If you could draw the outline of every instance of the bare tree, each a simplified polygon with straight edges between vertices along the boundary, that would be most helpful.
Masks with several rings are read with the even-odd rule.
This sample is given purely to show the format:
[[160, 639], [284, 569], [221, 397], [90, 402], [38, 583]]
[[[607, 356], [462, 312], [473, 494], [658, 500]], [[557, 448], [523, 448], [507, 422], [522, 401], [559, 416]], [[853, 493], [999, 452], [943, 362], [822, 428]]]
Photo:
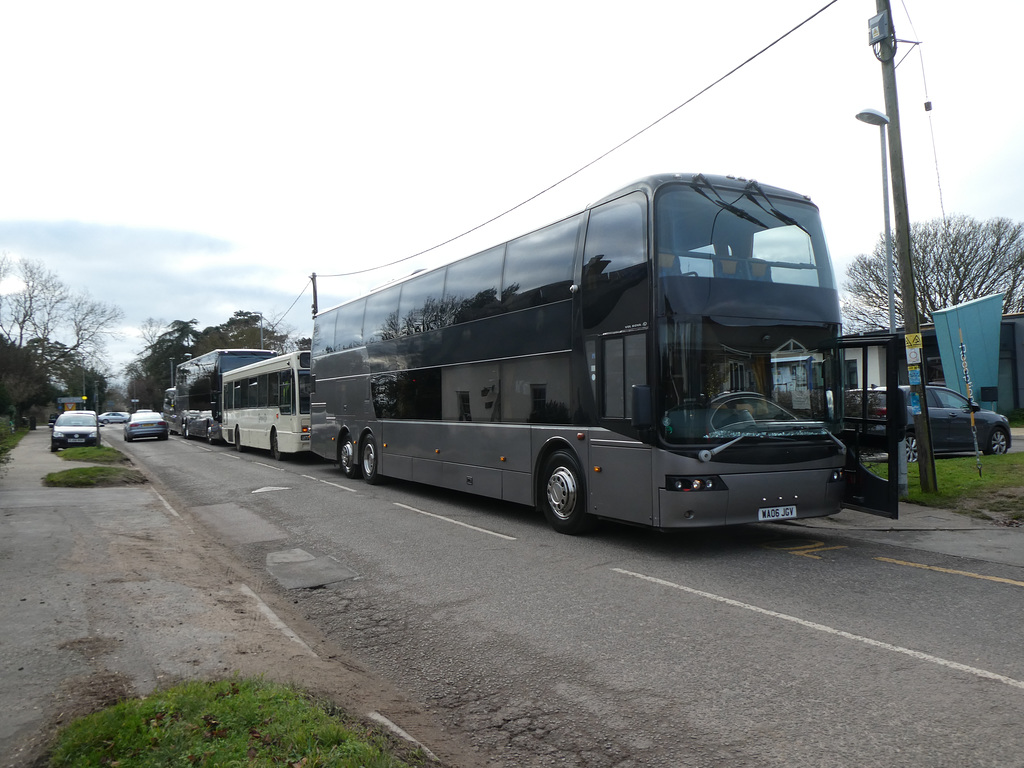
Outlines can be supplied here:
[[26, 259], [13, 263], [6, 256], [0, 262], [0, 276], [16, 276], [22, 284], [22, 288], [6, 295], [0, 305], [0, 334], [16, 347], [33, 349], [40, 364], [45, 367], [93, 358], [99, 361], [106, 339], [114, 334], [117, 323], [123, 318], [123, 311], [116, 306], [93, 300], [86, 294], [76, 294], [40, 262]]
[[[1004, 293], [1003, 313], [1024, 311], [1024, 224], [1003, 218], [993, 218], [983, 223], [962, 214], [949, 217], [913, 224], [911, 228], [911, 261], [915, 279], [919, 316], [923, 322], [931, 322], [933, 312], [997, 293]], [[872, 254], [858, 256], [847, 269], [843, 307], [844, 326], [847, 333], [887, 327], [888, 304], [884, 236], [879, 239]], [[903, 304], [900, 288], [899, 260], [894, 252], [894, 288], [897, 325], [903, 325]]]

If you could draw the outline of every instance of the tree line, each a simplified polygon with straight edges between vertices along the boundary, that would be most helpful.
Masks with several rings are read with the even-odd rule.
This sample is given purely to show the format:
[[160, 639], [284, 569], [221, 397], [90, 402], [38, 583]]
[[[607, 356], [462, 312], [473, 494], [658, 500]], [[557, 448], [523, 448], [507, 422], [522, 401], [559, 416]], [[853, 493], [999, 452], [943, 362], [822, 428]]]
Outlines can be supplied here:
[[6, 281], [20, 287], [6, 293], [0, 292], [0, 413], [13, 419], [35, 406], [52, 406], [58, 396], [80, 396], [91, 390], [91, 402], [102, 401], [108, 388], [109, 372], [100, 363], [105, 344], [123, 318], [123, 311], [114, 305], [92, 299], [86, 292], [75, 292], [40, 262], [28, 259], [15, 260], [5, 253], [0, 255], [0, 282]]
[[4, 252], [0, 257], [0, 281], [15, 289], [0, 293], [0, 415], [16, 420], [34, 409], [53, 410], [59, 397], [87, 397], [88, 407], [98, 409], [148, 407], [159, 410], [165, 389], [171, 385], [171, 366], [217, 348], [264, 348], [282, 352], [309, 348], [310, 339], [296, 337], [293, 330], [282, 325], [281, 318], [263, 317], [258, 313], [237, 311], [226, 322], [199, 330], [197, 320], [176, 320], [168, 324], [149, 317], [140, 329], [144, 349], [122, 370], [112, 370], [106, 356], [106, 344], [116, 336], [125, 313], [116, 305], [92, 299], [87, 293], [74, 291], [40, 262], [30, 259], [16, 260]]
[[172, 321], [169, 325], [149, 317], [141, 329], [145, 348], [125, 369], [125, 393], [129, 400], [137, 400], [141, 407], [149, 407], [159, 410], [165, 390], [170, 387], [173, 368], [184, 361], [217, 349], [269, 349], [281, 354], [301, 349], [309, 349], [311, 341], [308, 337], [295, 336], [293, 329], [284, 327], [280, 320], [262, 316], [258, 313], [237, 310], [228, 320], [221, 324], [200, 329], [196, 319]]
[[[933, 313], [971, 300], [1003, 293], [1003, 314], [1024, 313], [1024, 224], [1001, 217], [980, 221], [965, 215], [954, 215], [911, 225], [911, 262], [915, 283], [919, 318], [922, 323], [931, 323]], [[847, 269], [843, 305], [844, 330], [848, 333], [870, 331], [888, 327], [888, 293], [886, 273], [886, 249], [883, 235], [879, 239], [871, 255], [858, 255]], [[902, 277], [896, 242], [892, 241], [896, 325], [904, 326], [904, 307], [900, 289]]]

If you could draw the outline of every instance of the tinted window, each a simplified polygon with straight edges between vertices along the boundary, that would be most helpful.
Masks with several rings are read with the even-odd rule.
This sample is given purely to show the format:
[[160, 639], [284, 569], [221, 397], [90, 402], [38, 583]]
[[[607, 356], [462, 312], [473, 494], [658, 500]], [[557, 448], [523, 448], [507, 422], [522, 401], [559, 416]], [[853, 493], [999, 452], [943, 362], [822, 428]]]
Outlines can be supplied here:
[[334, 351], [335, 344], [334, 339], [338, 310], [334, 309], [320, 314], [315, 319], [311, 347], [312, 354], [318, 356]]
[[444, 292], [443, 313], [446, 320], [450, 317], [452, 323], [444, 322], [445, 325], [470, 321], [495, 314], [502, 311], [499, 299], [504, 255], [504, 246], [499, 246], [448, 266]]
[[445, 323], [442, 301], [445, 282], [445, 269], [440, 269], [407, 281], [402, 287], [399, 309], [399, 331], [402, 336], [436, 329], [451, 323]]
[[572, 282], [574, 256], [580, 224], [582, 217], [576, 216], [510, 242], [507, 247], [502, 287], [502, 304], [511, 311], [571, 298], [569, 288]]
[[812, 204], [781, 198], [768, 198], [758, 189], [748, 187], [743, 193], [736, 190], [714, 190], [699, 186], [669, 185], [659, 194], [656, 204], [656, 243], [659, 273], [666, 277], [712, 276], [723, 278], [833, 288], [830, 262], [817, 210]]
[[582, 278], [584, 327], [591, 328], [607, 326], [607, 330], [619, 330], [629, 325], [646, 320], [648, 312], [646, 221], [646, 199], [642, 193], [634, 193], [624, 198], [605, 204], [591, 211], [587, 231]]
[[337, 325], [334, 332], [334, 342], [333, 351], [340, 351], [361, 346], [364, 344], [362, 331], [363, 317], [365, 309], [365, 300], [359, 300], [338, 308], [337, 313]]
[[363, 341], [368, 344], [396, 338], [399, 334], [398, 309], [400, 293], [400, 285], [366, 297], [366, 308], [363, 323]]
[[357, 347], [362, 345], [362, 324], [365, 305], [365, 300], [359, 300], [328, 311], [321, 314], [315, 319], [311, 350], [313, 355], [318, 356]]
[[411, 371], [400, 371], [374, 376], [370, 381], [376, 418], [427, 420], [440, 420], [442, 411], [441, 384], [441, 369], [434, 368]]

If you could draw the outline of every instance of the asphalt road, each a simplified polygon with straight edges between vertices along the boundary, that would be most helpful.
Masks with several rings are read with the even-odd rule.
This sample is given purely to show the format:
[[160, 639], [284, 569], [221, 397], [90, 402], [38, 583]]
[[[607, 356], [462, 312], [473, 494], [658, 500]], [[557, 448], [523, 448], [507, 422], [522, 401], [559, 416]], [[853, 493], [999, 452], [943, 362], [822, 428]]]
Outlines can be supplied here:
[[[107, 427], [104, 438], [133, 457], [154, 481], [148, 488], [60, 492], [0, 479], [0, 567], [6, 588], [0, 606], [0, 748], [6, 749], [48, 713], [60, 718], [70, 680], [89, 690], [99, 680], [141, 693], [162, 679], [266, 671], [308, 684], [342, 691], [362, 707], [385, 711], [450, 765], [631, 767], [636, 766], [1024, 766], [1024, 736], [1018, 722], [1024, 695], [1020, 624], [1024, 561], [1021, 532], [970, 526], [953, 531], [940, 516], [930, 528], [912, 515], [895, 531], [842, 516], [819, 526], [767, 525], [670, 535], [611, 525], [586, 538], [560, 537], [532, 510], [404, 483], [370, 487], [309, 456], [276, 463], [267, 455], [183, 440], [120, 442], [120, 429]], [[31, 461], [57, 463], [38, 439]]]
[[403, 690], [498, 766], [941, 766], [1024, 765], [1024, 734], [1018, 723], [1024, 697], [1020, 623], [1024, 567], [919, 548], [897, 532], [877, 541], [861, 532], [770, 525], [669, 535], [610, 525], [588, 538], [559, 537], [533, 510], [398, 482], [376, 487], [345, 479], [336, 468], [309, 457], [278, 463], [259, 451], [243, 453], [174, 438], [168, 442], [137, 442], [125, 448], [158, 477], [174, 500], [250, 566], [267, 574], [264, 590], [286, 594], [305, 621]]

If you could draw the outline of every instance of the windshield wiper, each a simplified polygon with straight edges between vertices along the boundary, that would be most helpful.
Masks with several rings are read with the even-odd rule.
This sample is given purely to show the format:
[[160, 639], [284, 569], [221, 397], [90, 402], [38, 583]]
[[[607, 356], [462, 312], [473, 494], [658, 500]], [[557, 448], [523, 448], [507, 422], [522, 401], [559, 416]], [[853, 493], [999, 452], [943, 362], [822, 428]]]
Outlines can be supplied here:
[[697, 174], [694, 178], [694, 182], [702, 183], [716, 195], [718, 199], [713, 199], [695, 184], [691, 184], [691, 188], [710, 202], [731, 213], [742, 219], [749, 221], [764, 229], [768, 229], [769, 227], [747, 211], [733, 204], [726, 201], [721, 194], [708, 179], [701, 174]]
[[[756, 180], [752, 180], [747, 184], [745, 197], [760, 208], [784, 223], [788, 225], [796, 226], [810, 236], [810, 233], [796, 220], [784, 213], [778, 210]], [[768, 205], [767, 209], [756, 200], [751, 192], [751, 190], [762, 196]]]

